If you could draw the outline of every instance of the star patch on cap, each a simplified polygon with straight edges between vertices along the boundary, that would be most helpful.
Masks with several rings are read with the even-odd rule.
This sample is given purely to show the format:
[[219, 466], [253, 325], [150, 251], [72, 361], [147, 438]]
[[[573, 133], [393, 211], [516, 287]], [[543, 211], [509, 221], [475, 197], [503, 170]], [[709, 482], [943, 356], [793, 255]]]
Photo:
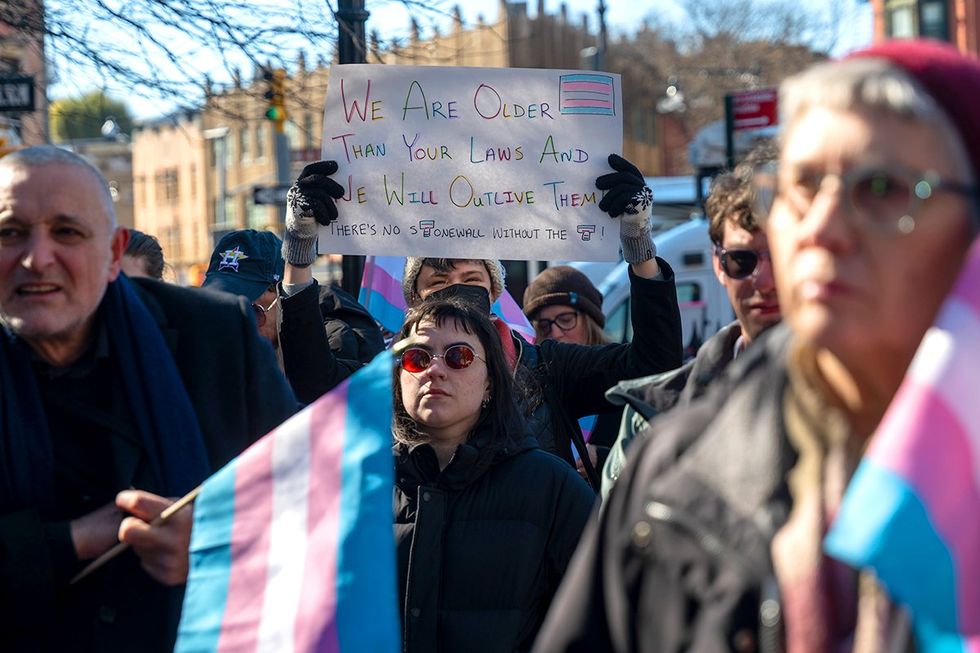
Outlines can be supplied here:
[[221, 253], [222, 260], [219, 262], [218, 271], [229, 269], [235, 271], [239, 271], [239, 262], [248, 258], [249, 258], [242, 250], [241, 252], [239, 245], [234, 248]]

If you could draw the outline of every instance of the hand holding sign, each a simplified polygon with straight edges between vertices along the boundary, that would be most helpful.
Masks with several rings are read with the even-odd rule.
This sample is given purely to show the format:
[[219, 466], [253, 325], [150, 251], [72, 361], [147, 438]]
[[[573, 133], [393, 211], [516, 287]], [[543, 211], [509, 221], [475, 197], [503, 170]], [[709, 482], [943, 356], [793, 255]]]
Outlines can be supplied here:
[[[343, 172], [336, 177], [343, 191], [338, 206], [342, 218], [320, 229], [320, 249], [345, 254], [435, 256], [459, 258], [526, 258], [588, 260], [618, 259], [618, 223], [600, 210], [601, 192], [593, 185], [597, 176], [606, 172], [606, 155], [622, 150], [622, 108], [619, 76], [599, 72], [412, 66], [345, 65], [332, 67], [324, 118], [323, 157], [338, 161]], [[592, 225], [591, 229], [578, 230], [578, 225]]]
[[306, 166], [287, 194], [287, 205], [285, 231], [283, 245], [283, 256], [286, 262], [298, 266], [309, 266], [316, 258], [315, 247], [318, 229], [318, 225], [325, 226], [337, 219], [338, 213], [335, 201], [344, 196], [344, 189], [329, 176], [339, 171], [336, 161], [318, 161]]
[[[599, 205], [600, 209], [609, 213], [611, 217], [624, 216], [621, 234], [621, 241], [623, 256], [626, 261], [632, 263], [640, 263], [652, 260], [656, 254], [656, 247], [652, 237], [649, 219], [652, 193], [639, 170], [630, 162], [615, 154], [609, 154], [608, 163], [616, 172], [605, 174], [596, 179], [596, 188], [607, 191]], [[651, 275], [655, 268], [650, 267]]]

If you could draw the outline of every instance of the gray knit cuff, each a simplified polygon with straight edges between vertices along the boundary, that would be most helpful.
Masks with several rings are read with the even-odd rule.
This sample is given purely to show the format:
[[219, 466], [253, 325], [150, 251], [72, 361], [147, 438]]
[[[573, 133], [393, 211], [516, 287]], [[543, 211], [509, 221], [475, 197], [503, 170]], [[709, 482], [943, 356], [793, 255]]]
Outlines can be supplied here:
[[317, 238], [299, 239], [292, 235], [287, 230], [283, 238], [282, 253], [284, 261], [289, 264], [300, 267], [305, 267], [310, 265], [316, 260], [317, 254], [316, 250]]
[[621, 230], [620, 239], [624, 260], [631, 264], [640, 263], [653, 259], [656, 255], [657, 251], [648, 222], [641, 224], [625, 220], [621, 224]]

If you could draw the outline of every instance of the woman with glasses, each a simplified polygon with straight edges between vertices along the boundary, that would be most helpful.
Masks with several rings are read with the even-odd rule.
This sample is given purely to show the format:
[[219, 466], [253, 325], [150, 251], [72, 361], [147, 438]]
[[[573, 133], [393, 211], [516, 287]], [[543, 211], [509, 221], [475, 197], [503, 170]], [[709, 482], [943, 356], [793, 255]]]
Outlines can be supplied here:
[[[523, 311], [534, 327], [537, 343], [549, 340], [580, 345], [603, 345], [611, 342], [604, 332], [605, 316], [602, 311], [603, 295], [582, 272], [570, 266], [552, 266], [540, 273], [525, 290], [523, 301]], [[601, 469], [618, 432], [622, 411], [613, 411], [597, 415], [587, 415], [578, 420], [593, 465], [597, 469]], [[576, 465], [579, 473], [585, 476], [585, 466], [576, 455]]]
[[778, 165], [757, 170], [758, 211], [766, 230], [784, 322], [744, 354], [701, 400], [651, 423], [657, 434], [637, 449], [634, 461], [612, 491], [600, 524], [585, 536], [573, 576], [559, 594], [536, 651], [752, 650], [773, 645], [792, 651], [908, 650], [909, 623], [871, 572], [848, 567], [824, 553], [823, 540], [858, 461], [899, 386], [919, 344], [953, 284], [979, 226], [977, 177], [980, 159], [980, 63], [936, 42], [893, 40], [838, 61], [820, 64], [784, 82], [780, 92], [781, 140]]
[[529, 651], [589, 514], [595, 495], [561, 459], [540, 450], [526, 432], [516, 404], [512, 377], [495, 329], [486, 315], [459, 300], [428, 301], [410, 310], [394, 348], [399, 362], [394, 371], [395, 519], [405, 651], [423, 653], [434, 651], [500, 652]]

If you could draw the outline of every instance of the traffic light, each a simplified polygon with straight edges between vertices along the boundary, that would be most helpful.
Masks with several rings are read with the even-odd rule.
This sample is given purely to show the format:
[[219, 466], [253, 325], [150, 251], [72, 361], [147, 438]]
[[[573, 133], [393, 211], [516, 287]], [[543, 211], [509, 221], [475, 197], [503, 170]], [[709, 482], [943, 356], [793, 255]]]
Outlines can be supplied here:
[[264, 94], [268, 104], [265, 114], [266, 119], [276, 122], [277, 130], [281, 130], [286, 119], [285, 100], [286, 70], [280, 68], [278, 69], [266, 69], [262, 75], [267, 85], [267, 89]]

